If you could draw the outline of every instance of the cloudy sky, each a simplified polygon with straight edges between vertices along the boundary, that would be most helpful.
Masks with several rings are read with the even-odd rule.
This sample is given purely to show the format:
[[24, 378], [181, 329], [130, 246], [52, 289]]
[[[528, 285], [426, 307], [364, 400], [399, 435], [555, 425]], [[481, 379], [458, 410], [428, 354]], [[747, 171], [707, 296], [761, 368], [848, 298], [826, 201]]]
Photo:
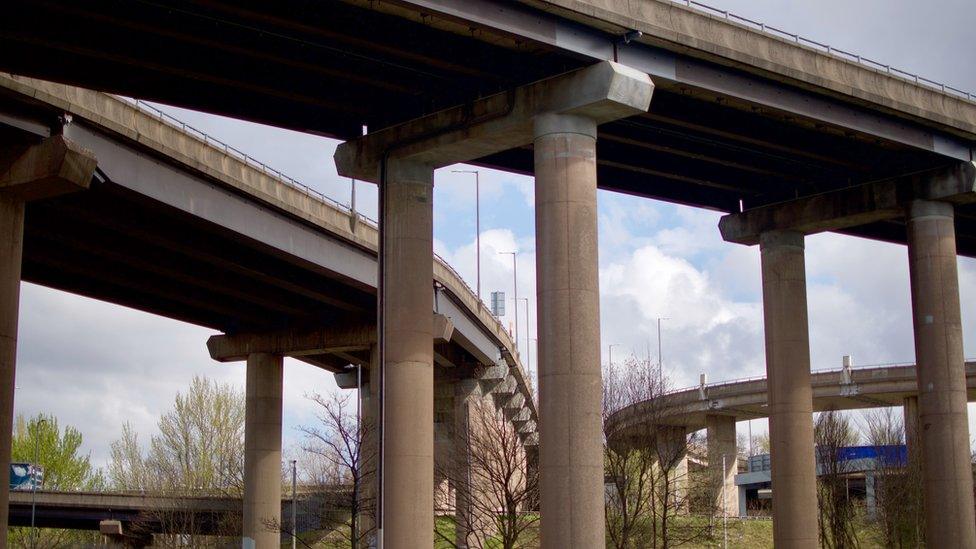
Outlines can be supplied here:
[[[603, 355], [613, 343], [615, 362], [630, 353], [657, 355], [656, 318], [662, 316], [664, 362], [677, 386], [696, 384], [700, 371], [714, 381], [764, 374], [758, 249], [723, 243], [717, 230], [718, 214], [601, 191], [599, 195]], [[95, 463], [104, 464], [126, 420], [145, 438], [154, 433], [156, 421], [195, 374], [243, 386], [244, 365], [212, 363], [204, 346], [209, 330], [32, 285], [23, 284], [15, 412], [19, 414], [50, 413], [81, 430]], [[840, 0], [710, 0], [713, 5], [962, 88], [976, 91], [976, 66], [970, 61], [976, 14], [968, 0], [862, 0], [855, 2]], [[906, 250], [901, 247], [836, 235], [819, 235], [807, 239], [807, 267], [813, 368], [838, 367], [844, 354], [852, 354], [858, 364], [914, 361]], [[512, 295], [512, 258], [499, 252], [518, 251], [518, 296], [529, 298], [529, 329], [526, 335], [524, 302], [518, 303], [522, 347], [528, 346], [535, 366], [533, 181], [529, 178], [481, 170], [482, 294], [501, 289]], [[350, 182], [337, 177], [332, 160], [335, 141], [167, 107], [169, 112], [342, 202], [349, 202]], [[457, 166], [438, 171], [435, 178], [435, 249], [475, 285], [474, 176], [452, 173]], [[285, 370], [285, 451], [301, 441], [295, 427], [315, 421], [305, 392], [336, 390], [331, 374], [288, 360]], [[976, 355], [976, 261], [959, 260], [966, 356]], [[363, 212], [375, 217], [375, 187], [360, 183], [357, 202]], [[507, 323], [514, 323], [513, 303], [509, 301]], [[754, 422], [756, 432], [766, 429], [762, 422]]]

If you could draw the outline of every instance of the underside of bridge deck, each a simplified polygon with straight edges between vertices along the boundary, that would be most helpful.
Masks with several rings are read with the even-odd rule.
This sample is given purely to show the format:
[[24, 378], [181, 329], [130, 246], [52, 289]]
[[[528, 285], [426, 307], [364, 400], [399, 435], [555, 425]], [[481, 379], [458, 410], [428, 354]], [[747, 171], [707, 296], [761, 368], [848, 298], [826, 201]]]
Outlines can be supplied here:
[[[592, 60], [540, 41], [392, 2], [322, 1], [293, 0], [253, 6], [216, 0], [185, 2], [119, 2], [103, 0], [81, 4], [57, 0], [11, 2], [0, 25], [0, 69], [344, 139], [360, 135], [363, 125], [375, 130], [586, 65]], [[600, 127], [598, 177], [600, 188], [730, 212], [946, 165], [951, 161], [934, 153], [828, 123], [813, 115], [807, 117], [660, 78], [650, 112]], [[477, 164], [524, 173], [533, 171], [531, 145], [478, 160]], [[976, 209], [967, 205], [957, 209], [958, 248], [961, 254], [976, 255]], [[894, 242], [905, 242], [905, 224], [901, 220], [871, 223], [844, 232]], [[930, 135], [922, 125], [902, 119], [897, 126], [907, 135]], [[864, 107], [852, 107], [859, 116], [877, 116]], [[714, 66], [734, 77], [734, 68]], [[608, 44], [620, 38], [606, 34]]]

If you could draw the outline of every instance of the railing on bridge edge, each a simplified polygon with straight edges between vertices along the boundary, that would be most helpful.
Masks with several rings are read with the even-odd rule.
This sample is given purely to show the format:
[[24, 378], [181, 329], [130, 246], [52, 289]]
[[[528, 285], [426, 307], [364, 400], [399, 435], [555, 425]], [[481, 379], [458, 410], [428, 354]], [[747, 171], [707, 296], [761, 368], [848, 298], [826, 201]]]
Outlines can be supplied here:
[[834, 47], [745, 17], [693, 0], [670, 0], [671, 3], [700, 9], [694, 11], [717, 14], [727, 20], [736, 21], [759, 30], [766, 34], [790, 38], [795, 42], [821, 49], [827, 54], [840, 59], [856, 62], [860, 65], [877, 70], [910, 82], [951, 94], [961, 99], [976, 102], [976, 93], [966, 91], [938, 82], [923, 77], [845, 50]]
[[[309, 186], [258, 160], [252, 156], [228, 144], [144, 101], [118, 95], [112, 96], [163, 122], [181, 129], [186, 134], [195, 136], [206, 144], [222, 150], [229, 155], [273, 178], [311, 197], [316, 198], [361, 220], [378, 231], [379, 225], [377, 221], [352, 209], [351, 205], [340, 202]], [[463, 285], [470, 295], [475, 297], [480, 309], [487, 310], [487, 306], [455, 268], [435, 251], [434, 258], [452, 273]], [[513, 335], [496, 317], [495, 322], [513, 343], [512, 351], [521, 366], [520, 353]], [[522, 372], [533, 398], [537, 398], [536, 389], [527, 372]]]

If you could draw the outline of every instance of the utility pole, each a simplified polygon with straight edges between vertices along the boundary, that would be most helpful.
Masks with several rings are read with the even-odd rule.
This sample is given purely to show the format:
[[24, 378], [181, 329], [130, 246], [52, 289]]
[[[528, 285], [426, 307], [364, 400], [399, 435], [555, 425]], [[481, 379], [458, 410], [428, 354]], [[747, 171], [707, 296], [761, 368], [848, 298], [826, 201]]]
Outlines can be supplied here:
[[453, 173], [467, 173], [475, 175], [476, 189], [475, 195], [476, 203], [476, 279], [477, 295], [480, 302], [481, 298], [480, 261], [480, 253], [481, 249], [480, 242], [480, 172], [477, 170], [452, 170]]
[[517, 306], [518, 305], [517, 282], [517, 251], [511, 252], [497, 252], [501, 255], [512, 255], [513, 261], [513, 289], [515, 305], [515, 315], [514, 313], [515, 321], [515, 342], [516, 350], [518, 347], [519, 336]]

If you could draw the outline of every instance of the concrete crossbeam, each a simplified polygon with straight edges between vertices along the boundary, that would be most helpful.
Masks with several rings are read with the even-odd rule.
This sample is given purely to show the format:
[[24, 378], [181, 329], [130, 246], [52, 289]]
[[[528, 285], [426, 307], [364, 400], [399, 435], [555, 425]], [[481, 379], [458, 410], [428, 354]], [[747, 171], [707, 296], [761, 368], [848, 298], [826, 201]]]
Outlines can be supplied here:
[[[207, 346], [213, 360], [223, 362], [244, 361], [251, 353], [265, 353], [291, 357], [343, 353], [368, 350], [377, 340], [375, 326], [363, 324], [338, 328], [330, 327], [308, 332], [292, 332], [288, 331], [254, 334], [215, 335], [208, 339]], [[451, 341], [454, 330], [453, 322], [443, 315], [433, 314], [432, 325], [435, 343], [446, 343]]]
[[29, 148], [6, 169], [0, 175], [0, 193], [10, 198], [28, 201], [56, 196], [88, 188], [97, 163], [95, 156], [89, 151], [62, 136], [57, 135]]
[[786, 202], [756, 208], [722, 217], [719, 226], [724, 240], [747, 245], [758, 244], [761, 233], [772, 231], [789, 231], [807, 235], [821, 232], [838, 230], [884, 220], [902, 217], [909, 202], [917, 199], [964, 203], [976, 201], [976, 162], [961, 162], [949, 167], [866, 184]]
[[528, 144], [533, 141], [533, 121], [535, 116], [545, 113], [575, 115], [588, 118], [599, 124], [644, 112], [648, 109], [654, 87], [648, 75], [617, 63], [606, 61], [577, 70], [478, 100], [473, 103], [448, 109], [367, 135], [362, 138], [341, 144], [336, 150], [335, 161], [340, 175], [366, 181], [380, 182], [383, 158], [407, 159], [437, 168], [455, 163], [468, 161]]

